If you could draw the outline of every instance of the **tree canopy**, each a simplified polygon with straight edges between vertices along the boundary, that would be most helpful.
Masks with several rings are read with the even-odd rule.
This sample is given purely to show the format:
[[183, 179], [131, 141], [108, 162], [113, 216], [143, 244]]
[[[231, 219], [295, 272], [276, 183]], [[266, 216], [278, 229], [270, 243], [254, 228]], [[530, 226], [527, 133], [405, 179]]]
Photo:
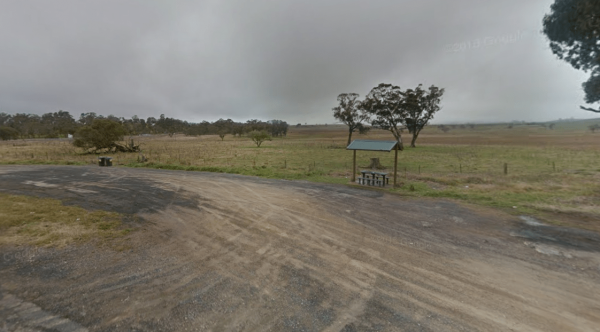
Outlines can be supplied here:
[[[585, 102], [590, 104], [600, 102], [600, 0], [556, 0], [551, 6], [551, 12], [543, 17], [543, 33], [549, 38], [551, 51], [560, 59], [568, 62], [576, 69], [591, 73], [590, 78], [582, 84], [585, 95]], [[600, 113], [600, 109], [596, 109], [580, 106], [584, 110]]]
[[267, 131], [263, 130], [257, 131], [259, 130], [254, 130], [247, 134], [253, 142], [258, 146], [256, 147], [260, 147], [263, 142], [267, 140], [271, 142], [271, 137]]
[[402, 130], [401, 126], [405, 117], [405, 115], [402, 103], [404, 98], [400, 87], [389, 84], [382, 83], [372, 89], [361, 104], [361, 106], [366, 112], [374, 117], [371, 124], [375, 127], [390, 131], [397, 141], [399, 145], [400, 150], [404, 149], [401, 136]]
[[334, 118], [348, 126], [349, 133], [347, 145], [351, 144], [352, 133], [356, 131], [362, 134], [367, 132], [370, 128], [363, 124], [362, 122], [368, 121], [369, 115], [362, 111], [360, 106], [361, 102], [358, 99], [359, 95], [355, 93], [341, 93], [337, 99], [340, 104], [332, 109]]
[[126, 132], [122, 125], [120, 123], [106, 119], [96, 119], [89, 125], [85, 125], [77, 130], [74, 135], [73, 145], [94, 152], [103, 149], [108, 149], [110, 150], [117, 147], [117, 142], [122, 141]]
[[409, 89], [404, 92], [404, 102], [403, 102], [405, 111], [404, 124], [412, 135], [411, 147], [415, 147], [416, 141], [420, 132], [441, 108], [440, 105], [441, 98], [445, 90], [432, 85], [427, 90], [423, 90], [420, 83], [419, 85], [415, 90]]
[[4, 140], [17, 139], [19, 136], [19, 132], [15, 129], [10, 127], [4, 126], [0, 126], [0, 139]]
[[21, 113], [11, 114], [0, 112], [0, 126], [4, 127], [0, 139], [37, 138], [54, 138], [65, 137], [69, 134], [74, 134], [78, 128], [85, 126], [91, 126], [96, 119], [107, 119], [122, 125], [127, 135], [154, 134], [167, 134], [171, 136], [177, 133], [193, 136], [204, 135], [223, 135], [232, 134], [240, 137], [253, 130], [265, 130], [275, 137], [282, 137], [287, 135], [289, 125], [284, 120], [274, 120], [264, 121], [253, 119], [244, 123], [221, 119], [214, 122], [191, 123], [178, 119], [167, 117], [162, 113], [158, 119], [154, 117], [148, 117], [146, 120], [135, 115], [128, 119], [112, 115], [104, 116], [93, 112], [81, 113], [77, 121], [66, 111], [51, 112], [41, 115]]
[[404, 125], [412, 135], [411, 147], [415, 147], [416, 140], [420, 132], [440, 109], [440, 103], [444, 90], [432, 85], [428, 90], [421, 89], [421, 83], [414, 89], [408, 89], [404, 92], [400, 87], [383, 83], [372, 89], [361, 104], [362, 109], [368, 114], [374, 117], [371, 124], [375, 127], [390, 131], [396, 139], [401, 149], [403, 149], [403, 145], [401, 136]]

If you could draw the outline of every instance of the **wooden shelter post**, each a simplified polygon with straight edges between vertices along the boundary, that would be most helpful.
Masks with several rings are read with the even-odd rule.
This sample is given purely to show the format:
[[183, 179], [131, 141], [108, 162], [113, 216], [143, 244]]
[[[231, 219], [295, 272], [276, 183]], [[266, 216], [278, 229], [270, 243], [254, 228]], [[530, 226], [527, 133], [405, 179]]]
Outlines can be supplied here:
[[353, 184], [356, 180], [356, 150], [354, 150], [353, 156], [353, 160], [352, 177], [352, 182]]
[[397, 163], [398, 151], [398, 147], [396, 146], [394, 150], [395, 150], [394, 167], [394, 174], [393, 187], [395, 188], [397, 184]]

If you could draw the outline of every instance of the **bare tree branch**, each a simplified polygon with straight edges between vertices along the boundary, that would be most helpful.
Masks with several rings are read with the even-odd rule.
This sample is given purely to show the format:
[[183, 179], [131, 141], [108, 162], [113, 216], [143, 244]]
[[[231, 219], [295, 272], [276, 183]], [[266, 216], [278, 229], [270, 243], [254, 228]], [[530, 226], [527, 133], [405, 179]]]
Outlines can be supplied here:
[[582, 106], [579, 107], [584, 110], [593, 112], [598, 113], [600, 113], [600, 109], [596, 110], [592, 108], [589, 108]]

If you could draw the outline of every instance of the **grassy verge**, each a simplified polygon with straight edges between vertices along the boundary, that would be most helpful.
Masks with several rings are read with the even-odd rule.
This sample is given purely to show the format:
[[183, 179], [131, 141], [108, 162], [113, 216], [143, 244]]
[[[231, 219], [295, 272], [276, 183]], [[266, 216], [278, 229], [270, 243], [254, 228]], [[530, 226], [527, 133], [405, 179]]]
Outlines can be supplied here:
[[60, 160], [12, 160], [8, 161], [0, 161], [0, 165], [77, 165], [82, 166], [88, 164], [82, 161]]
[[[418, 148], [408, 148], [398, 154], [398, 176], [404, 187], [392, 191], [406, 195], [448, 198], [501, 209], [517, 214], [525, 214], [543, 217], [548, 222], [560, 223], [566, 215], [572, 220], [600, 220], [600, 135], [586, 131], [586, 123], [574, 127], [560, 124], [553, 130], [532, 126], [519, 126], [509, 130], [503, 125], [487, 126], [479, 125], [472, 129], [454, 128], [447, 134], [428, 126], [418, 139]], [[142, 145], [142, 153], [150, 162], [140, 163], [138, 154], [111, 153], [114, 165], [148, 168], [228, 173], [282, 179], [344, 184], [349, 182], [352, 174], [352, 152], [346, 150], [347, 132], [344, 126], [308, 126], [291, 129], [286, 138], [275, 138], [258, 148], [248, 139], [228, 136], [222, 141], [218, 136], [187, 137], [182, 135], [143, 137], [136, 138]], [[0, 164], [97, 164], [96, 156], [82, 154], [66, 141], [32, 141], [0, 142]], [[394, 153], [357, 151], [357, 164], [360, 168], [369, 164], [371, 158], [377, 157], [391, 174]], [[367, 135], [354, 135], [355, 139], [392, 140], [388, 132], [373, 130]]]
[[[122, 222], [123, 216], [117, 213], [104, 211], [89, 211], [79, 207], [69, 206], [64, 206], [59, 200], [16, 195], [0, 194], [0, 244], [21, 245], [34, 245], [50, 247], [61, 247], [71, 244], [96, 239], [103, 243], [108, 241], [126, 236], [132, 229], [124, 228]], [[118, 244], [119, 249], [124, 249], [123, 244]]]
[[446, 176], [437, 178], [413, 176], [406, 179], [402, 177], [402, 187], [391, 191], [405, 195], [419, 197], [446, 198], [459, 200], [478, 205], [492, 207], [514, 215], [527, 215], [539, 218], [548, 223], [582, 228], [596, 231], [600, 231], [600, 226], [598, 222], [600, 215], [600, 193], [597, 182], [593, 180], [600, 178], [600, 173], [594, 176], [566, 174], [556, 174], [552, 176], [547, 176], [545, 181], [538, 179], [528, 179], [520, 176], [488, 179], [485, 183], [471, 176], [455, 176], [450, 179]]
[[143, 163], [133, 162], [122, 166], [137, 168], [165, 169], [172, 170], [210, 172], [236, 174], [276, 179], [297, 180], [305, 180], [317, 182], [334, 183], [347, 183], [348, 179], [333, 178], [324, 171], [316, 169], [299, 172], [291, 172], [285, 169], [281, 168], [262, 166], [233, 167], [221, 166], [193, 166], [177, 164], [154, 163], [154, 162]]

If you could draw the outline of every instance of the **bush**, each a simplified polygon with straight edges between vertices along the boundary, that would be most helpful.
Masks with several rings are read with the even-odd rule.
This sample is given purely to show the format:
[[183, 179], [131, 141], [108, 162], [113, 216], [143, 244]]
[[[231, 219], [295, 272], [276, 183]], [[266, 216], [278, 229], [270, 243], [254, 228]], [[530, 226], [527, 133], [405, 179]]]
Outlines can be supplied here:
[[87, 125], [80, 128], [75, 132], [74, 136], [73, 145], [88, 150], [92, 149], [94, 151], [105, 149], [111, 149], [117, 146], [116, 141], [122, 141], [126, 132], [124, 127], [120, 123], [106, 119], [95, 119], [91, 125]]
[[271, 136], [264, 130], [259, 131], [253, 130], [255, 131], [251, 131], [248, 135], [251, 139], [257, 146], [258, 147], [266, 140], [271, 141]]
[[0, 126], [0, 139], [4, 140], [17, 139], [18, 139], [19, 135], [20, 135], [19, 131], [13, 128], [5, 126]]

